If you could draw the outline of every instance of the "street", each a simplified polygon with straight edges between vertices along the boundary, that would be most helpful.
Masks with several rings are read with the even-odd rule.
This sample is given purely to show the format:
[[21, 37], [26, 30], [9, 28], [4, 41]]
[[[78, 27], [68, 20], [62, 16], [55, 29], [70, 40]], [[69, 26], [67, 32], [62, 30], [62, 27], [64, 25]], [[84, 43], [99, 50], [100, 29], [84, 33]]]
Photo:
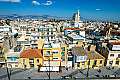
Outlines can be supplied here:
[[[87, 78], [86, 76], [87, 72], [87, 69], [81, 70], [74, 69], [70, 68], [69, 67], [67, 71], [65, 68], [62, 68], [62, 72], [50, 72], [50, 78], [53, 79], [60, 79], [73, 78], [78, 79]], [[25, 70], [24, 72], [24, 70], [16, 72], [16, 73], [13, 72], [11, 76], [11, 80], [19, 80], [24, 79], [22, 80], [26, 79], [30, 79], [34, 80], [39, 79], [49, 79], [48, 74], [47, 76], [48, 72], [37, 72], [37, 69], [28, 69], [30, 70]], [[109, 69], [105, 67], [100, 69], [102, 71], [100, 71], [97, 69], [91, 69], [89, 70], [89, 74], [88, 78], [92, 78], [92, 79], [95, 78], [95, 79], [98, 78], [98, 79], [100, 78], [104, 79], [105, 77], [107, 80], [108, 76], [110, 78], [115, 78], [115, 77], [119, 78], [120, 76], [120, 69], [116, 67], [113, 68], [115, 69]], [[1, 69], [0, 71], [0, 75], [4, 74], [5, 73], [6, 75], [6, 71], [5, 69]], [[8, 80], [7, 74], [6, 76], [2, 77], [0, 77], [0, 80]]]

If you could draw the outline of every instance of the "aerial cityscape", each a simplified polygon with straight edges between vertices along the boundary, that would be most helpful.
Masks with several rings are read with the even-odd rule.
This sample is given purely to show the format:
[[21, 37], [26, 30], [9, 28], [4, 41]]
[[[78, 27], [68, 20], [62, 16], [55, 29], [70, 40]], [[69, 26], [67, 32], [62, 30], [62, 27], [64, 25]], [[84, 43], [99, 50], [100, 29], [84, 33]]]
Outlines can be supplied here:
[[97, 80], [101, 79], [110, 80], [108, 79], [119, 80], [120, 78], [120, 9], [119, 0], [81, 0], [46, 0], [0, 0], [0, 80], [82, 80]]

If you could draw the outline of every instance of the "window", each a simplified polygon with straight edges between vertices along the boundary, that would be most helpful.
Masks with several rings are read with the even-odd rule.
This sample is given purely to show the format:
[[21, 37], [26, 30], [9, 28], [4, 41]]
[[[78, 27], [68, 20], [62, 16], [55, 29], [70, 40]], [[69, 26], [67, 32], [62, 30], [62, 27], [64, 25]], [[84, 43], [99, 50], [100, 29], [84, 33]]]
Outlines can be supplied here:
[[74, 59], [72, 57], [68, 57], [68, 61], [72, 61]]
[[113, 63], [113, 61], [109, 61], [109, 64], [112, 65]]
[[43, 36], [41, 36], [41, 39], [43, 39]]
[[49, 32], [49, 29], [47, 29], [47, 32]]
[[80, 63], [77, 63], [77, 67], [80, 67]]
[[46, 51], [46, 55], [50, 55], [50, 51]]
[[114, 54], [110, 54], [110, 57], [114, 57]]
[[97, 60], [95, 60], [94, 63], [95, 66], [97, 64]]
[[34, 64], [34, 59], [29, 59], [29, 63], [31, 64]]
[[56, 51], [51, 52], [54, 54], [58, 54], [58, 51], [54, 50]]
[[15, 67], [18, 67], [18, 65], [15, 65]]
[[120, 58], [120, 54], [118, 54], [118, 58]]
[[25, 63], [25, 59], [23, 59], [23, 65]]
[[102, 64], [102, 60], [100, 60], [100, 64]]
[[64, 56], [65, 56], [65, 52], [61, 52], [61, 55]]
[[61, 61], [65, 61], [65, 57], [63, 55], [61, 59], [63, 60]]
[[53, 60], [58, 60], [58, 58], [53, 58]]
[[39, 59], [37, 59], [37, 63], [39, 63]]
[[82, 62], [82, 65], [85, 65], [85, 62]]
[[53, 32], [50, 33], [53, 34]]
[[65, 51], [65, 47], [60, 48], [63, 50], [61, 51]]
[[119, 61], [116, 61], [116, 64], [119, 65]]
[[51, 39], [53, 39], [53, 36], [51, 36]]

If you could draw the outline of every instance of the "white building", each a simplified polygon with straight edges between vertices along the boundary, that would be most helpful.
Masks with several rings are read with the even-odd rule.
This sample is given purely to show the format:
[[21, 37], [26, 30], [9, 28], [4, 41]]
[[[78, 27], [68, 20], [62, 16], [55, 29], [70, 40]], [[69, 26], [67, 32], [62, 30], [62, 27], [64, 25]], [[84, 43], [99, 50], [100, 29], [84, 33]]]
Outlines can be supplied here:
[[10, 68], [20, 68], [18, 67], [19, 59], [19, 58], [21, 50], [19, 51], [14, 51], [14, 49], [10, 49], [9, 52], [8, 51], [6, 58], [7, 56], [7, 66]]
[[7, 32], [11, 31], [11, 26], [0, 26], [0, 32]]
[[54, 41], [56, 38], [57, 32], [55, 27], [51, 25], [46, 25], [44, 26], [40, 26], [38, 27], [38, 31], [40, 34], [40, 39], [44, 39], [50, 41]]
[[112, 42], [109, 42], [108, 47], [108, 53], [107, 66], [116, 66], [120, 67], [120, 42], [118, 41], [114, 42], [116, 41]]

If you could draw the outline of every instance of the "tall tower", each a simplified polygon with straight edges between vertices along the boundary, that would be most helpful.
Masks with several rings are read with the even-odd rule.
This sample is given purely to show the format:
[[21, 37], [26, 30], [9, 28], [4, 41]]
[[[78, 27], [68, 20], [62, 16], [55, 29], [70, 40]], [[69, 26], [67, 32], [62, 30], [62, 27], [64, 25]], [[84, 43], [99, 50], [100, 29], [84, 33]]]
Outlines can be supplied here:
[[77, 13], [75, 13], [73, 14], [73, 18], [74, 22], [79, 22], [80, 20], [80, 13], [78, 9]]
[[74, 13], [73, 18], [74, 22], [74, 26], [77, 27], [79, 27], [80, 17], [80, 13], [78, 9], [77, 13]]
[[80, 16], [79, 9], [76, 14], [76, 22], [80, 23], [79, 22], [80, 20]]

